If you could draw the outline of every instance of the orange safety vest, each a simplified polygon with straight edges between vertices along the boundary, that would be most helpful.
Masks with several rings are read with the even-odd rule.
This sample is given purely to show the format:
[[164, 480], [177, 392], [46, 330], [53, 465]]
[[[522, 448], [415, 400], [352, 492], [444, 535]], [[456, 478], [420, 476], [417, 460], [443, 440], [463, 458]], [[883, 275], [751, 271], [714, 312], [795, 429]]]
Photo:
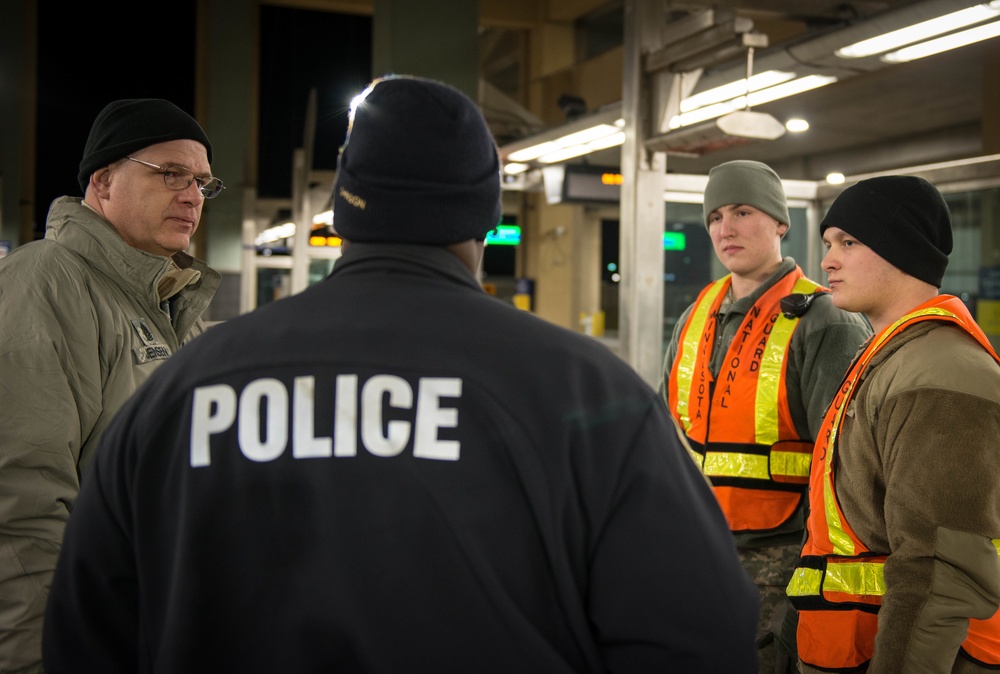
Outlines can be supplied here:
[[[901, 318], [874, 337], [849, 371], [827, 413], [814, 452], [809, 491], [810, 511], [807, 523], [807, 535], [799, 563], [785, 592], [799, 611], [797, 638], [798, 656], [804, 663], [830, 671], [852, 671], [870, 661], [873, 654], [878, 612], [885, 591], [884, 564], [887, 556], [873, 553], [858, 537], [847, 522], [836, 496], [834, 470], [841, 425], [847, 408], [862, 374], [872, 358], [893, 336], [918, 321], [933, 320], [952, 322], [967, 331], [1000, 363], [1000, 359], [962, 302], [956, 297], [941, 294]], [[968, 635], [962, 647], [966, 655], [984, 666], [1000, 666], [1000, 616], [1000, 611], [986, 621], [970, 619]], [[993, 541], [1000, 550], [1000, 540]]]
[[732, 532], [769, 531], [779, 527], [793, 515], [801, 503], [808, 480], [813, 443], [798, 436], [789, 409], [785, 380], [789, 345], [800, 318], [786, 316], [780, 309], [780, 299], [792, 293], [810, 294], [822, 287], [805, 277], [798, 266], [762, 295], [746, 316], [730, 346], [717, 378], [711, 374], [710, 363], [715, 338], [718, 310], [731, 284], [731, 274], [706, 287], [700, 294], [681, 333], [668, 384], [668, 401], [671, 412], [689, 439], [694, 460], [710, 480]]

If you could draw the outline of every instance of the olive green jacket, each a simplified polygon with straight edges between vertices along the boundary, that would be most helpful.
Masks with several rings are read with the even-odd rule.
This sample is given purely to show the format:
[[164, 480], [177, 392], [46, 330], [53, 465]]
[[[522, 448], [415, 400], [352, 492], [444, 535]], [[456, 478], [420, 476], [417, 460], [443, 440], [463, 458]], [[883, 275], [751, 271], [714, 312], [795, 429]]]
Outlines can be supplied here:
[[171, 260], [129, 247], [106, 221], [76, 198], [61, 197], [50, 206], [45, 240], [25, 244], [0, 261], [0, 492], [0, 671], [38, 671], [41, 660], [41, 627], [48, 588], [58, 556], [64, 527], [95, 445], [113, 415], [142, 382], [184, 342], [205, 330], [201, 317], [218, 287], [220, 275], [203, 263], [180, 252], [172, 258], [178, 266], [198, 269], [201, 278], [161, 305], [156, 286], [171, 265]]

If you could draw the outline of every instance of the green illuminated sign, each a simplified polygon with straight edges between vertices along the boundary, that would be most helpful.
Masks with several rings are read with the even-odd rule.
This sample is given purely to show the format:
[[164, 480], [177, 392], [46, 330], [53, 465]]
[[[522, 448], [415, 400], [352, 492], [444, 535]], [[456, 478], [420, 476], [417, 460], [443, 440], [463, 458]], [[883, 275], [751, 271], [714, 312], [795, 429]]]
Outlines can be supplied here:
[[494, 231], [487, 233], [486, 242], [487, 245], [499, 245], [518, 246], [521, 240], [521, 228], [516, 225], [505, 225], [501, 224], [496, 227]]
[[682, 232], [664, 232], [663, 237], [663, 249], [670, 251], [682, 251], [686, 249], [686, 235]]

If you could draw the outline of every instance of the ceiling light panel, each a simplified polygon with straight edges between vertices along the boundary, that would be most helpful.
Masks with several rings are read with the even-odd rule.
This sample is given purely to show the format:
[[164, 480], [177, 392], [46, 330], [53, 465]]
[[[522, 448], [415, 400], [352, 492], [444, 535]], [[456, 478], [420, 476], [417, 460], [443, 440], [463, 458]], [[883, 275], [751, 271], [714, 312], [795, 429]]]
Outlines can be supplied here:
[[886, 52], [902, 46], [934, 37], [987, 20], [996, 18], [1000, 13], [1000, 3], [993, 2], [988, 5], [979, 5], [925, 21], [858, 42], [835, 51], [836, 55], [842, 58], [861, 58]]
[[889, 63], [898, 63], [910, 61], [1000, 36], [1000, 20], [990, 23], [900, 49], [881, 56], [882, 60]]

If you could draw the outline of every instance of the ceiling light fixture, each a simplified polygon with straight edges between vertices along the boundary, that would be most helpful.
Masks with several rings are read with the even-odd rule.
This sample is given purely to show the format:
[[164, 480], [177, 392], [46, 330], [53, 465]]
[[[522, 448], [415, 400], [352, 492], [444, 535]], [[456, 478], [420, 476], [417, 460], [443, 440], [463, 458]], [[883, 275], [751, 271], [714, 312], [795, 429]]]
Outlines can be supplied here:
[[[730, 100], [745, 95], [748, 90], [748, 80], [744, 78], [698, 93], [682, 100], [679, 107], [682, 113]], [[795, 78], [795, 73], [771, 70], [749, 77], [749, 91], [754, 92]]]
[[509, 175], [516, 175], [526, 171], [531, 167], [528, 164], [516, 162], [512, 162], [510, 163], [504, 164], [503, 171]]
[[[837, 78], [831, 76], [809, 75], [755, 91], [749, 94], [749, 106], [757, 106], [783, 98], [824, 86], [836, 82]], [[711, 119], [748, 107], [747, 97], [742, 95], [730, 100], [676, 115], [670, 120], [669, 128], [675, 129]]]
[[254, 241], [255, 245], [259, 246], [285, 239], [294, 237], [296, 230], [296, 225], [292, 222], [287, 222], [282, 224], [266, 229], [257, 236]]
[[889, 63], [898, 63], [910, 61], [1000, 36], [1000, 21], [995, 21], [990, 23], [903, 48], [886, 54], [880, 59]]
[[[601, 124], [583, 129], [555, 139], [512, 152], [507, 158], [509, 161], [522, 162], [537, 160], [545, 155], [552, 156], [558, 153], [565, 153], [573, 151], [578, 148], [587, 146], [592, 143], [597, 144], [609, 138], [614, 138], [621, 133], [621, 129], [624, 125], [624, 120], [620, 119], [613, 124]], [[592, 150], [585, 150], [580, 154], [584, 154]], [[580, 156], [571, 154], [568, 156]]]
[[837, 82], [837, 77], [818, 75], [809, 75], [750, 94], [750, 103], [756, 106], [801, 93]]
[[797, 133], [803, 132], [809, 129], [809, 124], [807, 120], [799, 118], [793, 118], [787, 120], [785, 124], [786, 129], [790, 132]]
[[896, 30], [846, 46], [835, 51], [836, 55], [842, 58], [861, 58], [887, 52], [902, 46], [929, 39], [983, 21], [995, 18], [1000, 14], [1000, 2], [995, 1], [988, 4], [978, 5]]
[[545, 154], [537, 158], [538, 163], [555, 163], [601, 150], [624, 144], [625, 134], [621, 130], [583, 143], [577, 143]]

